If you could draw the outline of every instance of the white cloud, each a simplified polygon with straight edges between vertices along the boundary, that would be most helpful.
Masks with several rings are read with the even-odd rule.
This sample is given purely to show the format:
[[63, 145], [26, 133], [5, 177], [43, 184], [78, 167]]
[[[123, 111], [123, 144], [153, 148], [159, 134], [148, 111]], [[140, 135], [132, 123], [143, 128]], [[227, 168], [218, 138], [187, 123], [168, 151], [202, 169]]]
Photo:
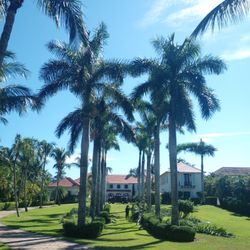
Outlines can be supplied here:
[[175, 12], [167, 17], [165, 21], [173, 25], [178, 26], [183, 23], [187, 21], [191, 21], [203, 18], [204, 17], [214, 8], [223, 1], [221, 0], [215, 0], [211, 1], [197, 0], [190, 1], [186, 0], [185, 3], [188, 4], [188, 7], [182, 9]]
[[155, 23], [159, 21], [161, 16], [165, 10], [169, 7], [174, 4], [175, 1], [173, 0], [156, 0], [153, 4], [150, 9], [144, 16], [144, 17], [139, 23], [140, 26], [145, 27]]
[[250, 135], [250, 131], [245, 131], [243, 132], [238, 132], [222, 133], [218, 133], [220, 132], [214, 133], [210, 133], [197, 135], [193, 141], [197, 142], [200, 141], [201, 137], [204, 142], [211, 142], [216, 138], [227, 137], [244, 136]]
[[226, 52], [220, 56], [222, 57], [222, 58], [229, 61], [238, 60], [240, 60], [250, 58], [250, 49], [239, 49], [235, 51], [230, 51]]

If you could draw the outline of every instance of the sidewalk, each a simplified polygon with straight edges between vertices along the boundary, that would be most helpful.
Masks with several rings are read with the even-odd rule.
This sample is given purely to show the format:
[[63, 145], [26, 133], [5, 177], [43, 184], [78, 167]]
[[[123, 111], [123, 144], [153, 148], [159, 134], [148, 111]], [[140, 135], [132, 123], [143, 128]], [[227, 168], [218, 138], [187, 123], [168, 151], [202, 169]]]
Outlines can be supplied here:
[[[69, 242], [52, 237], [28, 232], [16, 229], [12, 229], [4, 225], [0, 222], [0, 242], [4, 243], [7, 245], [12, 249], [17, 249], [21, 250], [26, 249], [37, 249], [42, 250], [49, 249], [66, 249], [73, 249], [71, 250], [80, 249], [94, 249], [88, 247]], [[15, 213], [15, 211], [0, 211], [0, 219], [11, 214]], [[23, 211], [21, 208], [19, 212]]]

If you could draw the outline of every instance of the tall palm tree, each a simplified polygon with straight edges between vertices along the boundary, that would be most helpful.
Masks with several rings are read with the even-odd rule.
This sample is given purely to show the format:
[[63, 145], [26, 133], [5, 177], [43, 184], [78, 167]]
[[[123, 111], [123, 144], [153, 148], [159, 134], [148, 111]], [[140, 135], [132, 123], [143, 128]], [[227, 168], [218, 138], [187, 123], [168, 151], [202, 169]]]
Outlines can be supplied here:
[[56, 147], [56, 149], [55, 147], [51, 153], [51, 157], [55, 160], [56, 163], [53, 166], [53, 168], [55, 168], [57, 172], [56, 174], [56, 178], [57, 182], [55, 199], [58, 205], [60, 205], [59, 190], [59, 182], [63, 177], [64, 171], [66, 167], [70, 167], [70, 164], [67, 164], [66, 161], [67, 157], [71, 156], [70, 155], [70, 153], [63, 148], [60, 148]]
[[219, 29], [227, 25], [232, 22], [236, 22], [238, 21], [247, 15], [250, 9], [250, 1], [248, 0], [224, 0], [223, 2], [219, 4], [212, 10], [207, 14], [195, 29], [192, 34], [191, 36], [193, 37], [197, 37], [198, 35], [202, 34], [210, 27], [214, 29], [216, 25]]
[[67, 116], [62, 122], [65, 128], [58, 131], [57, 135], [61, 135], [68, 127], [72, 132], [70, 142], [70, 151], [73, 151], [79, 137], [81, 134], [81, 137], [80, 182], [78, 218], [78, 225], [85, 225], [86, 209], [86, 185], [88, 166], [88, 158], [90, 135], [90, 122], [95, 112], [95, 107], [94, 102], [96, 92], [109, 88], [112, 94], [112, 87], [102, 83], [104, 79], [109, 79], [114, 82], [122, 82], [123, 74], [123, 64], [116, 61], [105, 61], [101, 58], [101, 54], [104, 43], [108, 36], [106, 26], [102, 23], [89, 41], [89, 47], [80, 46], [78, 49], [73, 48], [66, 44], [61, 42], [51, 42], [48, 46], [49, 50], [55, 54], [58, 58], [57, 60], [52, 60], [45, 64], [41, 71], [41, 77], [46, 83], [40, 91], [39, 96], [42, 99], [52, 96], [62, 89], [68, 89], [80, 99], [81, 107]]
[[191, 131], [195, 131], [194, 114], [192, 100], [190, 94], [197, 99], [201, 110], [202, 117], [206, 119], [210, 118], [213, 113], [219, 109], [219, 102], [215, 96], [212, 89], [207, 87], [204, 74], [220, 74], [226, 67], [222, 60], [216, 57], [208, 56], [201, 57], [201, 50], [199, 45], [193, 40], [187, 39], [180, 45], [175, 44], [174, 35], [166, 39], [161, 37], [153, 41], [153, 45], [160, 58], [152, 62], [146, 59], [137, 59], [137, 65], [145, 65], [144, 72], [150, 71], [150, 75], [149, 80], [142, 84], [137, 92], [141, 92], [141, 96], [145, 93], [151, 93], [151, 100], [156, 100], [160, 103], [165, 102], [169, 106], [167, 114], [169, 134], [169, 156], [171, 176], [171, 195], [172, 209], [171, 224], [179, 224], [178, 200], [177, 181], [177, 143], [176, 132], [178, 127], [185, 127]]
[[[72, 42], [77, 36], [79, 36], [86, 41], [87, 36], [87, 32], [85, 31], [82, 18], [81, 3], [79, 0], [37, 0], [37, 6], [48, 16], [55, 22], [57, 26], [64, 25], [69, 32], [70, 41]], [[0, 39], [0, 65], [2, 65], [4, 57], [15, 21], [16, 14], [23, 5], [24, 0], [0, 0], [0, 11], [3, 18], [4, 15], [4, 24], [2, 33]]]
[[[37, 99], [33, 96], [30, 90], [26, 87], [19, 85], [8, 84], [8, 85], [4, 87], [0, 86], [0, 122], [7, 124], [7, 119], [3, 116], [12, 111], [17, 111], [20, 115], [26, 111], [28, 107], [36, 108], [38, 105]], [[0, 83], [1, 85], [7, 81], [10, 77], [14, 77], [21, 76], [27, 78], [29, 71], [25, 67], [25, 66], [20, 63], [15, 61], [15, 55], [10, 52], [6, 52], [2, 66], [0, 69]]]
[[44, 189], [45, 175], [46, 171], [45, 169], [47, 162], [48, 157], [50, 156], [54, 148], [55, 144], [53, 143], [49, 143], [45, 140], [44, 140], [40, 142], [39, 141], [38, 149], [39, 159], [41, 166], [41, 184], [40, 201], [40, 206], [38, 207], [42, 208], [43, 204]]
[[207, 156], [212, 156], [212, 158], [217, 150], [215, 147], [202, 141], [202, 138], [199, 143], [189, 143], [181, 144], [177, 145], [177, 153], [184, 151], [185, 152], [189, 152], [193, 153], [197, 155], [200, 155], [201, 159], [201, 177], [202, 203], [204, 203], [204, 157]]

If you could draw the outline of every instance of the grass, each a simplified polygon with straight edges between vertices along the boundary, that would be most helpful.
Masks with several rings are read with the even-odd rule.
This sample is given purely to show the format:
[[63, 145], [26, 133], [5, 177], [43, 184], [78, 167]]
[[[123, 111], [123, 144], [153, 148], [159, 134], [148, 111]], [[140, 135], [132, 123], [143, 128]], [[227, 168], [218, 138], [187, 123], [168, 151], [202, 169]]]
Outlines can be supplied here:
[[6, 245], [0, 242], [0, 250], [9, 250], [10, 248]]
[[[115, 250], [152, 249], [191, 250], [209, 250], [213, 249], [228, 250], [250, 250], [250, 218], [235, 215], [225, 210], [211, 206], [200, 206], [193, 215], [203, 220], [209, 221], [225, 228], [228, 232], [232, 233], [237, 237], [231, 238], [227, 238], [212, 236], [201, 234], [197, 234], [195, 242], [189, 243], [178, 243], [162, 241], [156, 239], [147, 234], [147, 232], [143, 230], [139, 230], [138, 226], [125, 220], [125, 205], [112, 205], [111, 210], [113, 214], [117, 218], [116, 222], [105, 226], [102, 236], [95, 240], [69, 239], [70, 240], [82, 244], [87, 244], [102, 250]], [[61, 216], [77, 205], [63, 205], [59, 206], [34, 210], [27, 213], [22, 213], [20, 218], [17, 218], [14, 214], [1, 220], [7, 225], [29, 231], [62, 237], [62, 227], [59, 223]]]

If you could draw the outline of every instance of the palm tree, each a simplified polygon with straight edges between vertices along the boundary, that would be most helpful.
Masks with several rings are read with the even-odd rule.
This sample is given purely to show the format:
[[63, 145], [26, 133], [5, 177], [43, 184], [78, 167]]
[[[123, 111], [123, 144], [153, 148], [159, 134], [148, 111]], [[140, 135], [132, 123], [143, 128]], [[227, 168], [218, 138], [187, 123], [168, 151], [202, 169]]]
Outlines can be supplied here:
[[55, 168], [57, 172], [56, 175], [56, 179], [57, 183], [56, 190], [55, 201], [56, 201], [58, 205], [60, 205], [59, 190], [59, 182], [63, 177], [65, 168], [68, 167], [70, 167], [70, 164], [67, 164], [66, 161], [67, 157], [71, 156], [70, 155], [70, 153], [64, 149], [62, 148], [56, 148], [58, 147], [54, 148], [52, 152], [51, 151], [51, 156], [55, 161], [56, 162], [53, 166], [53, 168]]
[[[79, 36], [86, 41], [87, 36], [87, 32], [85, 31], [82, 18], [81, 3], [79, 0], [37, 0], [37, 6], [48, 16], [55, 22], [57, 26], [64, 25], [65, 27], [70, 33], [69, 37], [71, 42], [78, 36]], [[0, 3], [0, 9], [1, 15], [5, 17], [5, 20], [2, 33], [0, 39], [0, 65], [2, 65], [4, 57], [15, 21], [15, 18], [18, 11], [22, 6], [25, 0], [2, 0]]]
[[[177, 143], [176, 134], [177, 127], [185, 127], [191, 131], [195, 131], [196, 127], [194, 121], [193, 105], [190, 97], [190, 93], [197, 99], [204, 119], [210, 118], [213, 113], [219, 109], [219, 102], [214, 95], [213, 90], [207, 87], [204, 74], [220, 74], [226, 67], [222, 60], [216, 57], [208, 56], [201, 57], [201, 53], [200, 46], [192, 40], [187, 39], [180, 45], [175, 44], [173, 35], [166, 39], [161, 37], [153, 41], [153, 45], [159, 56], [158, 60], [137, 59], [134, 64], [140, 66], [136, 70], [143, 72], [150, 72], [149, 80], [140, 86], [137, 91], [141, 96], [146, 93], [150, 93], [151, 99], [161, 103], [165, 102], [168, 106], [167, 113], [169, 133], [169, 156], [171, 176], [171, 192], [172, 210], [171, 223], [178, 225], [179, 216], [178, 207], [177, 174], [177, 151], [176, 147]], [[144, 65], [144, 70], [141, 66]]]
[[116, 61], [105, 61], [101, 58], [101, 54], [104, 42], [108, 36], [105, 25], [101, 24], [89, 42], [89, 47], [80, 46], [78, 49], [73, 48], [66, 44], [61, 42], [51, 42], [48, 46], [49, 50], [58, 56], [58, 60], [52, 60], [45, 64], [41, 71], [41, 78], [46, 82], [39, 94], [40, 99], [44, 99], [55, 94], [60, 90], [64, 89], [68, 89], [80, 99], [81, 103], [81, 107], [67, 116], [61, 123], [64, 126], [56, 132], [59, 137], [67, 128], [71, 130], [71, 137], [69, 147], [71, 152], [73, 151], [78, 139], [82, 134], [81, 143], [80, 176], [79, 202], [78, 217], [78, 225], [84, 225], [86, 214], [86, 185], [88, 166], [88, 158], [90, 135], [90, 122], [95, 113], [95, 107], [94, 102], [96, 93], [108, 88], [112, 94], [112, 86], [108, 86], [102, 82], [105, 79], [109, 79], [115, 82], [122, 82], [123, 74], [123, 64]]
[[201, 180], [202, 198], [202, 203], [204, 203], [204, 163], [203, 163], [205, 155], [206, 156], [214, 156], [215, 151], [217, 151], [217, 149], [213, 146], [202, 141], [202, 138], [199, 143], [189, 143], [181, 144], [177, 145], [177, 153], [184, 151], [185, 152], [189, 152], [193, 153], [197, 155], [200, 155], [201, 159]]
[[[3, 116], [12, 111], [17, 111], [20, 115], [26, 111], [28, 107], [36, 108], [38, 105], [37, 99], [33, 96], [30, 90], [26, 87], [19, 85], [8, 85], [5, 87], [0, 87], [0, 122], [6, 124], [7, 122], [6, 118]], [[10, 52], [6, 52], [3, 63], [1, 68], [0, 66], [0, 83], [6, 82], [10, 77], [14, 77], [21, 76], [27, 78], [29, 71], [20, 63], [15, 61], [15, 55]]]
[[44, 190], [45, 172], [46, 171], [45, 168], [47, 163], [47, 159], [51, 154], [55, 145], [54, 143], [49, 143], [45, 140], [39, 142], [38, 148], [39, 147], [38, 151], [41, 165], [41, 184], [40, 201], [40, 206], [38, 207], [42, 208], [43, 202]]
[[193, 37], [197, 37], [198, 35], [202, 34], [206, 31], [208, 27], [212, 27], [212, 31], [216, 26], [216, 24], [219, 29], [227, 25], [231, 22], [237, 22], [243, 17], [247, 15], [250, 9], [250, 1], [248, 0], [225, 0], [219, 4], [211, 11], [207, 14], [195, 29], [192, 34], [191, 36]]

